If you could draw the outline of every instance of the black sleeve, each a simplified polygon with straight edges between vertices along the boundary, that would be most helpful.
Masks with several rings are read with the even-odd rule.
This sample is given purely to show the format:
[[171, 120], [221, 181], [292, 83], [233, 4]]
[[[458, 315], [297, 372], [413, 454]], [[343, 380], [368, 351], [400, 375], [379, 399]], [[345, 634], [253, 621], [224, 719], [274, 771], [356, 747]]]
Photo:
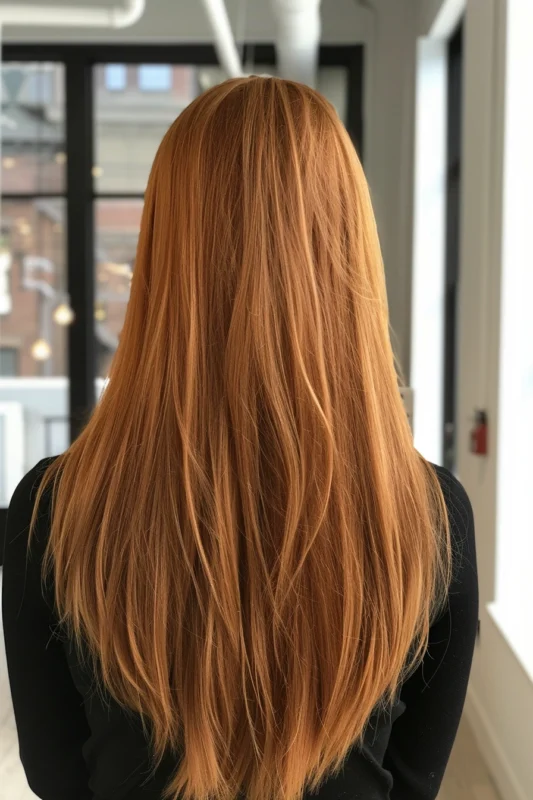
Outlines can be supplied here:
[[56, 634], [57, 624], [48, 590], [42, 591], [41, 566], [49, 530], [49, 513], [43, 509], [28, 553], [28, 533], [36, 490], [45, 468], [49, 462], [41, 462], [20, 483], [14, 494], [8, 511], [3, 572], [2, 612], [9, 679], [19, 742], [20, 756], [30, 788], [43, 800], [90, 800], [87, 770], [82, 754], [82, 746], [89, 734], [81, 697], [73, 684], [62, 643]]
[[478, 589], [473, 511], [468, 497], [462, 486], [448, 471], [437, 468], [448, 510], [454, 556], [454, 575], [446, 608], [431, 629], [429, 647], [421, 665], [405, 683], [401, 692], [401, 699], [406, 706], [403, 715], [394, 723], [384, 765], [392, 774], [394, 782], [390, 800], [435, 800], [443, 778], [462, 714], [470, 672], [478, 625]]

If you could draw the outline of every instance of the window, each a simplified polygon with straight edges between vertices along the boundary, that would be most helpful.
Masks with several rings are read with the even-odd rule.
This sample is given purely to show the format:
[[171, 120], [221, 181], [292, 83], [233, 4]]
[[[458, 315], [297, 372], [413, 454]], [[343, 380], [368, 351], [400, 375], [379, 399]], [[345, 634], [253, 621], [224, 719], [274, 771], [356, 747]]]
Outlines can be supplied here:
[[532, 92], [533, 56], [529, 34], [533, 26], [533, 5], [512, 0], [508, 3], [503, 206], [498, 444], [497, 549], [496, 600], [490, 609], [527, 672], [533, 677], [533, 582], [530, 577], [533, 560], [533, 495], [531, 491], [531, 454], [533, 450], [533, 317], [533, 267], [531, 259], [531, 220], [533, 216], [533, 196], [530, 191], [533, 178], [533, 96]]
[[41, 106], [44, 104], [50, 105], [54, 102], [55, 88], [55, 80], [57, 72], [56, 65], [50, 64], [35, 64], [33, 65], [28, 65], [25, 71], [25, 80], [22, 87], [21, 100], [25, 104], [32, 106]]
[[126, 65], [122, 64], [110, 64], [105, 66], [104, 71], [104, 82], [105, 88], [109, 91], [121, 91], [125, 90], [127, 83], [127, 72]]
[[[94, 132], [96, 169], [93, 169], [95, 242], [95, 294], [94, 325], [97, 376], [105, 378], [118, 343], [127, 305], [143, 206], [143, 197], [149, 173], [157, 148], [167, 129], [177, 116], [197, 95], [200, 89], [195, 67], [187, 65], [141, 64], [136, 69], [139, 89], [145, 93], [154, 93], [149, 97], [133, 92], [125, 97], [119, 110], [106, 92], [96, 94], [94, 106]], [[95, 86], [101, 85], [101, 72], [107, 73], [111, 65], [96, 65], [94, 69]], [[173, 84], [177, 88], [169, 104], [166, 94]]]
[[66, 155], [64, 99], [64, 67], [56, 63], [11, 61], [2, 64], [2, 181], [0, 255], [0, 423], [3, 432], [0, 438], [0, 472], [4, 473], [0, 491], [0, 508], [9, 501], [10, 492], [26, 471], [40, 459], [58, 452], [58, 439], [51, 442], [47, 432], [51, 419], [61, 419], [64, 429], [68, 430], [67, 330], [65, 326], [70, 310], [66, 287], [65, 185]]
[[[17, 369], [18, 386], [22, 392], [28, 379], [57, 377], [66, 375], [66, 353], [67, 343], [66, 328], [59, 307], [65, 307], [68, 303], [65, 281], [64, 199], [36, 196], [31, 198], [3, 197], [1, 208], [3, 224], [10, 230], [5, 239], [5, 252], [11, 255], [11, 310], [2, 317], [0, 333], [0, 347], [10, 347], [15, 340], [20, 348]], [[5, 399], [2, 394], [8, 390], [0, 385], [0, 399]]]
[[414, 395], [414, 444], [426, 459], [442, 465], [442, 443], [444, 360], [445, 258], [446, 162], [446, 98], [447, 58], [445, 41], [427, 38], [418, 43], [417, 62], [414, 212], [411, 324], [411, 357], [410, 380]]
[[16, 348], [8, 347], [0, 347], [0, 377], [12, 377], [17, 375], [17, 368], [18, 352]]
[[63, 85], [63, 67], [58, 64], [14, 62], [3, 63], [1, 70], [2, 123], [1, 186], [3, 195], [61, 193], [65, 187], [65, 147]]
[[12, 309], [11, 276], [12, 255], [9, 249], [6, 245], [5, 236], [0, 236], [0, 316], [5, 315], [10, 313]]
[[95, 326], [97, 373], [99, 377], [106, 378], [111, 361], [118, 344], [118, 338], [123, 324], [129, 293], [143, 206], [143, 198], [106, 199], [102, 197], [95, 200], [95, 241], [96, 247], [95, 270]]
[[[97, 374], [101, 378], [105, 378], [118, 343], [127, 305], [143, 205], [143, 195], [153, 159], [158, 146], [167, 129], [177, 116], [200, 92], [224, 80], [226, 74], [218, 67], [158, 64], [140, 64], [137, 69], [139, 89], [154, 96], [144, 97], [133, 92], [120, 103], [120, 110], [106, 92], [96, 94], [94, 108], [95, 171], [93, 168], [95, 202], [94, 209], [95, 235], [95, 329]], [[336, 106], [341, 117], [345, 118], [347, 111], [348, 70], [342, 66], [326, 66], [319, 71], [319, 88]], [[118, 65], [96, 65], [95, 70], [95, 86], [102, 85], [101, 72]], [[257, 65], [257, 72], [269, 72], [271, 67]], [[164, 94], [173, 86], [172, 103]]]
[[[94, 106], [94, 136], [95, 154], [94, 185], [96, 193], [126, 194], [143, 195], [154, 156], [161, 139], [180, 111], [194, 99], [198, 92], [198, 83], [190, 78], [195, 73], [195, 67], [180, 65], [139, 65], [138, 70], [140, 89], [142, 80], [145, 92], [154, 92], [153, 97], [131, 91], [122, 98], [119, 107], [109, 92], [96, 92]], [[170, 99], [161, 93], [164, 80], [170, 85], [174, 73], [174, 84], [183, 84], [183, 91]], [[95, 86], [102, 85], [101, 73], [116, 65], [96, 65], [94, 69]]]
[[[225, 79], [213, 46], [96, 44], [71, 48], [58, 44], [35, 45], [35, 59], [28, 59], [34, 45], [6, 44], [0, 73], [2, 108], [0, 279], [0, 541], [5, 520], [5, 506], [22, 474], [44, 456], [59, 453], [82, 428], [99, 392], [117, 344], [127, 304], [147, 177], [158, 145], [174, 118], [204, 89]], [[360, 150], [362, 127], [362, 46], [324, 46], [321, 50], [320, 88], [335, 104]], [[265, 45], [245, 49], [245, 61], [262, 73], [271, 72], [275, 63], [274, 47]], [[68, 326], [72, 303], [77, 324]], [[72, 192], [67, 190], [67, 171]]]
[[138, 86], [141, 91], [150, 92], [169, 92], [172, 85], [172, 68], [168, 65], [157, 64], [141, 65], [138, 68]]

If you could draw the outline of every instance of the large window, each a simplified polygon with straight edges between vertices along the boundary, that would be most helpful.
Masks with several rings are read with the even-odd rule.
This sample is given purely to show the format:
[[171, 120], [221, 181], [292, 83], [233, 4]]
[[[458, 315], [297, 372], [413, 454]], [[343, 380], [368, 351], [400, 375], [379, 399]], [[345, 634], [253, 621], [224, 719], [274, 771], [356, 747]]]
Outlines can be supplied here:
[[491, 609], [511, 645], [533, 679], [533, 582], [531, 578], [531, 565], [533, 561], [533, 494], [531, 490], [531, 455], [533, 451], [533, 263], [531, 251], [531, 221], [533, 217], [533, 196], [531, 189], [533, 178], [533, 52], [529, 35], [533, 27], [533, 5], [515, 0], [509, 0], [507, 24], [507, 66], [506, 85], [501, 308], [500, 374], [498, 439], [497, 570], [496, 601]]
[[65, 132], [64, 69], [61, 64], [42, 62], [13, 62], [2, 65], [2, 190], [0, 243], [0, 506], [6, 504], [22, 473], [39, 459], [64, 448], [68, 441], [67, 325], [71, 314], [66, 279], [65, 188], [66, 137]]
[[[0, 536], [8, 500], [24, 472], [42, 457], [60, 452], [81, 429], [93, 406], [117, 346], [127, 304], [147, 178], [159, 142], [177, 114], [201, 92], [224, 79], [213, 46], [47, 45], [5, 45], [2, 72], [2, 124], [0, 267]], [[362, 47], [322, 47], [318, 86], [337, 108], [361, 153], [362, 147]], [[275, 49], [265, 44], [244, 49], [247, 66], [253, 58], [257, 73], [275, 70]]]
[[[94, 98], [95, 163], [92, 170], [95, 199], [95, 323], [97, 375], [102, 378], [106, 377], [116, 347], [128, 300], [143, 202], [143, 194], [156, 150], [167, 129], [179, 113], [201, 92], [223, 81], [225, 76], [220, 68], [207, 65], [132, 64], [128, 65], [98, 64], [93, 68]], [[318, 75], [318, 88], [335, 106], [342, 120], [347, 121], [349, 72], [345, 67], [321, 66]], [[255, 66], [258, 73], [273, 72], [269, 63]], [[115, 95], [120, 81], [121, 97]]]
[[[143, 204], [143, 195], [156, 150], [167, 129], [176, 117], [202, 90], [196, 74], [200, 68], [190, 65], [148, 64], [111, 65], [98, 64], [93, 68], [94, 102], [94, 165], [92, 170], [95, 199], [94, 215], [95, 229], [95, 303], [96, 368], [98, 376], [105, 379], [118, 342], [128, 300]], [[121, 97], [116, 97], [120, 79]]]

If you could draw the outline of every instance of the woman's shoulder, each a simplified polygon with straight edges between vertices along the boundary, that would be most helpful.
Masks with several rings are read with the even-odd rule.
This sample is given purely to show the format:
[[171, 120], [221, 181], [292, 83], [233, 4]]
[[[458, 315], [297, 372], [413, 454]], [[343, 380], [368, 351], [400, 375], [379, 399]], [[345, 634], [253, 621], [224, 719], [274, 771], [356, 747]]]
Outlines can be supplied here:
[[477, 569], [474, 516], [471, 502], [465, 489], [459, 480], [448, 470], [440, 466], [432, 465], [438, 477], [447, 509], [452, 548], [453, 568], [453, 576], [451, 592], [464, 592], [472, 594], [477, 594]]
[[30, 471], [26, 473], [17, 486], [12, 496], [7, 513], [20, 512], [30, 504], [32, 509], [40, 486], [43, 478], [48, 468], [56, 461], [58, 456], [43, 459], [36, 464]]
[[[5, 546], [6, 551], [22, 550], [26, 551], [32, 517], [38, 491], [45, 473], [50, 465], [54, 463], [56, 457], [43, 459], [39, 462], [21, 479], [12, 496], [8, 507]], [[44, 543], [49, 531], [49, 492], [45, 492], [42, 498], [41, 506], [37, 518], [34, 532], [36, 547]]]
[[441, 488], [447, 509], [450, 525], [452, 535], [464, 538], [473, 535], [473, 511], [470, 499], [465, 489], [462, 484], [448, 469], [436, 465], [432, 465], [438, 477]]

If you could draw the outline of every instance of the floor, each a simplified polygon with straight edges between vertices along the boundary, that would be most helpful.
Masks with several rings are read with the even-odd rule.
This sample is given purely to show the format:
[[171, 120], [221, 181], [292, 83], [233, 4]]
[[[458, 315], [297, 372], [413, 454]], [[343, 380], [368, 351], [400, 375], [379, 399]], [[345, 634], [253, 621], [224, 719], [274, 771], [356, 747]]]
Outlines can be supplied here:
[[438, 800], [501, 800], [478, 749], [471, 729], [467, 721], [463, 719], [455, 744]]
[[[485, 765], [479, 753], [472, 733], [467, 722], [463, 720], [442, 789], [437, 800], [501, 800], [494, 788]], [[0, 649], [0, 800], [35, 800], [36, 796], [28, 789], [18, 755], [16, 731], [12, 712], [3, 646], [3, 637], [0, 630], [0, 638], [2, 642]]]

